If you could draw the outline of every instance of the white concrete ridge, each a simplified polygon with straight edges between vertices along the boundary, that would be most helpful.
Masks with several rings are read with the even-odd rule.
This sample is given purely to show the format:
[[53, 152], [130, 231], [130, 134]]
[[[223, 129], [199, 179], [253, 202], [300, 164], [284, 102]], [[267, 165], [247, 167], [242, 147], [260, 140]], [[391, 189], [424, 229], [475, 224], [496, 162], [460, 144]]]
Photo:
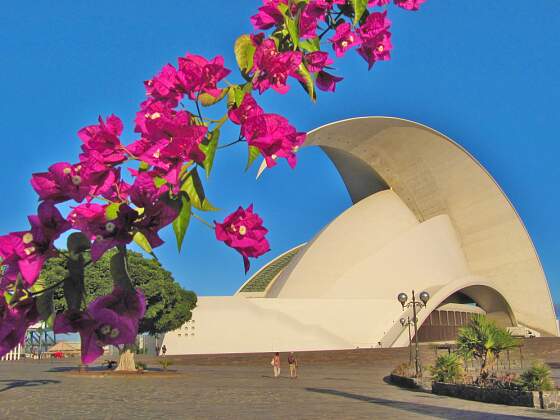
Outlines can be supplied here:
[[545, 335], [559, 335], [547, 282], [532, 242], [522, 222], [504, 193], [479, 163], [462, 148], [440, 133], [414, 122], [388, 117], [365, 117], [341, 121], [321, 127], [309, 133], [306, 146], [320, 146], [334, 163], [346, 185], [354, 205], [337, 217], [297, 253], [261, 294], [216, 298], [201, 298], [193, 316], [197, 332], [180, 330], [166, 335], [165, 342], [169, 354], [310, 350], [407, 345], [408, 335], [398, 320], [404, 315], [396, 299], [398, 292], [427, 290], [432, 295], [428, 305], [418, 316], [421, 323], [440, 305], [448, 305], [458, 293], [471, 299], [489, 316], [506, 326], [524, 325]]

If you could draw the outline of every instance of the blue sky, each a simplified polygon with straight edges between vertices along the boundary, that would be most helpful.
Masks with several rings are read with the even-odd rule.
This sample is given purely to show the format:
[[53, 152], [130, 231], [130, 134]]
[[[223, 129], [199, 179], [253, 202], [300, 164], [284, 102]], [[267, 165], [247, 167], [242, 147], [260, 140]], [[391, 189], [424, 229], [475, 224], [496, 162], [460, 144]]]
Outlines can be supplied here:
[[[557, 123], [560, 119], [560, 82], [558, 77], [560, 38], [556, 33], [560, 23], [560, 1], [542, 0], [538, 2], [429, 0], [419, 13], [392, 8], [389, 15], [393, 23], [393, 60], [378, 64], [368, 73], [366, 64], [353, 52], [335, 65], [345, 79], [334, 94], [320, 94], [317, 104], [312, 104], [296, 84], [285, 97], [269, 92], [259, 100], [268, 111], [283, 114], [303, 131], [340, 119], [368, 115], [397, 116], [417, 121], [441, 131], [467, 148], [492, 174], [510, 198], [526, 224], [541, 257], [555, 301], [560, 301], [560, 219], [557, 215], [560, 174]], [[151, 77], [160, 67], [188, 51], [207, 56], [224, 55], [227, 67], [235, 68], [232, 46], [236, 37], [251, 30], [248, 19], [260, 2], [256, 1], [112, 1], [36, 1], [5, 3], [0, 18], [3, 99], [0, 104], [3, 161], [0, 170], [4, 201], [0, 209], [0, 233], [26, 228], [26, 215], [35, 212], [36, 197], [28, 182], [32, 172], [42, 171], [56, 161], [76, 159], [80, 143], [76, 135], [78, 128], [94, 123], [98, 115], [117, 114], [126, 123], [125, 143], [133, 140], [132, 119], [144, 95], [142, 81]], [[247, 150], [242, 146], [223, 150], [217, 157], [213, 176], [207, 185], [208, 197], [224, 211], [208, 217], [219, 220], [238, 205], [253, 203], [270, 230], [271, 252], [253, 263], [251, 272], [279, 253], [310, 238], [351, 203], [333, 166], [318, 149], [301, 150], [296, 171], [282, 163], [256, 183], [254, 170], [243, 173]], [[231, 295], [245, 279], [240, 256], [214, 239], [209, 229], [193, 220], [183, 252], [178, 254], [170, 230], [162, 235], [169, 242], [156, 252], [164, 264], [184, 286], [202, 295]], [[234, 139], [235, 129], [223, 131], [223, 140]]]

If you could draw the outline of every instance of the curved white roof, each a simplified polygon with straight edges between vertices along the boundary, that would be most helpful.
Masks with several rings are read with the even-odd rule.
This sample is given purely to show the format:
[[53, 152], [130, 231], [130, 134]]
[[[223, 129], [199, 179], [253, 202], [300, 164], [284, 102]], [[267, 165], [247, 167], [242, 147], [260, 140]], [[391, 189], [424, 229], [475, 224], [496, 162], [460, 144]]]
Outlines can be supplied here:
[[[306, 146], [320, 146], [333, 162], [344, 181], [354, 205], [326, 228], [294, 259], [271, 288], [268, 297], [329, 297], [373, 293], [375, 298], [393, 299], [387, 287], [353, 289], [360, 282], [349, 279], [371, 275], [379, 265], [386, 266], [376, 274], [391, 278], [392, 270], [383, 262], [400, 251], [396, 248], [389, 254], [386, 249], [393, 240], [383, 239], [383, 235], [397, 237], [428, 221], [442, 226], [432, 228], [436, 233], [448, 230], [443, 221], [433, 222], [439, 216], [448, 218], [450, 229], [456, 233], [459, 250], [464, 257], [464, 264], [458, 260], [453, 263], [453, 277], [445, 281], [435, 273], [432, 282], [416, 279], [416, 286], [402, 278], [400, 288], [438, 288], [461, 277], [458, 273], [464, 270], [463, 275], [480, 278], [500, 291], [511, 307], [517, 322], [556, 336], [557, 330], [553, 306], [545, 276], [532, 242], [520, 218], [506, 196], [488, 172], [467, 151], [444, 135], [426, 126], [404, 119], [385, 117], [362, 117], [335, 122], [309, 132]], [[429, 248], [429, 235], [422, 239], [419, 234], [411, 235], [415, 247], [404, 252], [401, 262], [405, 266], [417, 248], [419, 254], [425, 251], [421, 241]], [[445, 254], [447, 248], [438, 250], [442, 264], [455, 256]], [[397, 260], [391, 261], [396, 271], [404, 273]], [[451, 242], [450, 232], [440, 234]], [[400, 249], [411, 247], [403, 242]], [[375, 194], [390, 189], [391, 193]], [[377, 282], [385, 281], [378, 277]]]

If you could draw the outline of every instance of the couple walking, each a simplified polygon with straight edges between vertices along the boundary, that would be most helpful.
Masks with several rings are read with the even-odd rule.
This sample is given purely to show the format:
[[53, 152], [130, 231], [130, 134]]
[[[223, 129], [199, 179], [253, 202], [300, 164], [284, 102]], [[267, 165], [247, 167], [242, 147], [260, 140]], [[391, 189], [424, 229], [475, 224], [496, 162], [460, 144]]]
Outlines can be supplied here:
[[[297, 374], [298, 364], [297, 359], [292, 351], [288, 357], [288, 361], [290, 373], [290, 378], [294, 379], [297, 378]], [[281, 363], [280, 356], [277, 351], [271, 361], [271, 365], [273, 366], [273, 370], [274, 378], [280, 378]]]

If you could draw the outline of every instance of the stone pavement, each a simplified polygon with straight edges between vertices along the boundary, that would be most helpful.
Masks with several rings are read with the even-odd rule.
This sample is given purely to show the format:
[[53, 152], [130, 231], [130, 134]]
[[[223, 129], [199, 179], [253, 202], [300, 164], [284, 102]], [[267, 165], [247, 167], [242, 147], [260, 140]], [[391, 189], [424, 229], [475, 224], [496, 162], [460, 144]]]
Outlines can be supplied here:
[[280, 379], [273, 379], [270, 366], [237, 365], [173, 365], [179, 374], [166, 376], [135, 375], [131, 377], [84, 377], [69, 373], [68, 369], [75, 366], [75, 362], [22, 361], [0, 363], [0, 419], [173, 419], [241, 418], [256, 419], [377, 419], [410, 418], [469, 419], [560, 418], [560, 413], [520, 407], [511, 407], [467, 401], [400, 389], [385, 382], [384, 377], [388, 372], [387, 367], [362, 366], [338, 364], [311, 364], [302, 366], [299, 380], [288, 379], [285, 366]]

